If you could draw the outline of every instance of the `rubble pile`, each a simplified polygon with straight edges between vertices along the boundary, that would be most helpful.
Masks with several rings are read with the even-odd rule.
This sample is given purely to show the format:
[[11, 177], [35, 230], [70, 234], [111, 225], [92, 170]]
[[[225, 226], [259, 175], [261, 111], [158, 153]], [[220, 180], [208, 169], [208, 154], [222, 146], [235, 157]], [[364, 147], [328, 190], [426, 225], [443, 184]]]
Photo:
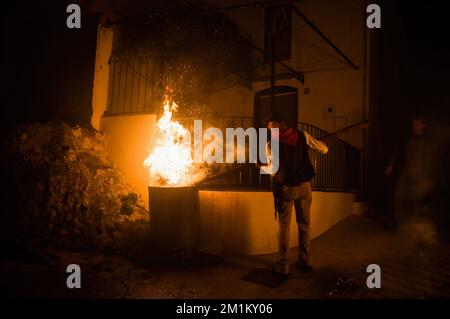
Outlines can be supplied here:
[[89, 127], [71, 126], [63, 122], [52, 122], [45, 124], [34, 123], [20, 126], [8, 145], [11, 161], [7, 166], [8, 184], [14, 203], [4, 217], [10, 226], [20, 231], [16, 234], [22, 239], [42, 241], [50, 245], [78, 249], [111, 249], [127, 250], [133, 248], [138, 240], [144, 239], [149, 229], [149, 215], [139, 197], [127, 183], [123, 175], [109, 159], [104, 136], [99, 132]]

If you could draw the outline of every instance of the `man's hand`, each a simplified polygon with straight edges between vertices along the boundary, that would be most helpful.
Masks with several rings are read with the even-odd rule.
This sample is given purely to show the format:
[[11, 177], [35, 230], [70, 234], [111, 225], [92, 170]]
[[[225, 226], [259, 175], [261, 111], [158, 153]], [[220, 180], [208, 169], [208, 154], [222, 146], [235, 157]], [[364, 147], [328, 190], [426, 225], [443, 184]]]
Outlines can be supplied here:
[[393, 167], [392, 165], [388, 165], [385, 171], [386, 176], [391, 176], [392, 174]]

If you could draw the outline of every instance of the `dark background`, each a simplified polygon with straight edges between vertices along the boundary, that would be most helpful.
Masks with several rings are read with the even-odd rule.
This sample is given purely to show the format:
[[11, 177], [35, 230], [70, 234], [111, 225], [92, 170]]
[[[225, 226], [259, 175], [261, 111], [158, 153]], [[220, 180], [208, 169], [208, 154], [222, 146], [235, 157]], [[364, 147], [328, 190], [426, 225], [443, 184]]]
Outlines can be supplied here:
[[410, 121], [412, 117], [422, 116], [428, 124], [427, 132], [431, 140], [440, 150], [435, 162], [437, 175], [434, 179], [436, 183], [437, 208], [441, 212], [449, 208], [449, 202], [445, 198], [449, 195], [446, 190], [449, 179], [448, 163], [449, 159], [450, 113], [450, 83], [449, 79], [450, 63], [448, 59], [450, 51], [450, 27], [445, 16], [446, 8], [443, 1], [379, 1], [382, 12], [382, 30], [371, 30], [373, 37], [371, 55], [372, 70], [371, 85], [371, 97], [369, 114], [370, 126], [368, 137], [366, 195], [373, 210], [378, 214], [385, 214], [390, 181], [383, 173], [391, 156], [408, 138]]
[[72, 123], [86, 124], [90, 122], [95, 56], [98, 17], [94, 14], [82, 16], [82, 28], [69, 30], [66, 26], [66, 8], [68, 1], [16, 1], [8, 2], [3, 12], [3, 39], [2, 74], [4, 81], [3, 88], [6, 94], [2, 104], [2, 118], [6, 119], [3, 129], [24, 121], [46, 121], [58, 118]]

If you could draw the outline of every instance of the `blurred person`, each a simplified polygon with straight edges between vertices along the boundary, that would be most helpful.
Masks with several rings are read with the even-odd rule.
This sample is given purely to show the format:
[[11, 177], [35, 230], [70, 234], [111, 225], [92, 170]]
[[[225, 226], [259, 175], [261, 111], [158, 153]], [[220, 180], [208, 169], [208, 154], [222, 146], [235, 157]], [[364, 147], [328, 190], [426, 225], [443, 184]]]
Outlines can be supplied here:
[[428, 207], [433, 186], [433, 146], [426, 132], [427, 124], [424, 118], [419, 115], [415, 115], [410, 120], [410, 133], [408, 137], [398, 145], [386, 168], [386, 175], [391, 178], [390, 204], [390, 220], [387, 226], [396, 227], [412, 218], [423, 217], [428, 217], [429, 211]]

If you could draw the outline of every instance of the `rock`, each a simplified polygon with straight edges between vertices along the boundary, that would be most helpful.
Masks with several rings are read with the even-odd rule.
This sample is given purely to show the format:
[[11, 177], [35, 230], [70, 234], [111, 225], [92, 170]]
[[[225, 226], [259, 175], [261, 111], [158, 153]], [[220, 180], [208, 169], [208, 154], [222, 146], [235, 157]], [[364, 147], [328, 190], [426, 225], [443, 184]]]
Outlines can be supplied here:
[[149, 227], [149, 215], [137, 193], [128, 185], [123, 175], [113, 164], [108, 155], [104, 136], [93, 129], [78, 126], [72, 127], [62, 122], [51, 122], [47, 124], [34, 123], [20, 126], [8, 145], [12, 158], [6, 168], [9, 174], [8, 186], [14, 193], [14, 209], [5, 213], [9, 226], [15, 228], [24, 240], [41, 241], [51, 245], [77, 249], [98, 249], [109, 250], [114, 249], [129, 250], [130, 246], [136, 245], [136, 240], [145, 238]]

